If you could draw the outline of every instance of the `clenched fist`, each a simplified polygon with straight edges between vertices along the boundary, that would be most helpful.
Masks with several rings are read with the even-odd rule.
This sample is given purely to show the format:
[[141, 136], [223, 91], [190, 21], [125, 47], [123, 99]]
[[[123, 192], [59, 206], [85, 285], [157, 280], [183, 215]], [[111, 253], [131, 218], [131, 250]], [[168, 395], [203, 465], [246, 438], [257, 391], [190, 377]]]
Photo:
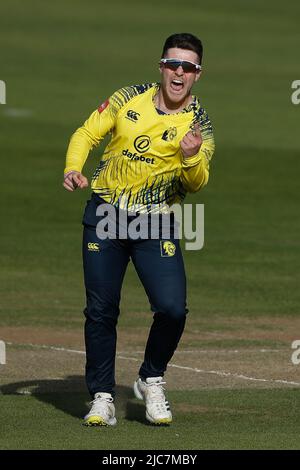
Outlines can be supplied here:
[[185, 158], [191, 157], [197, 154], [199, 151], [202, 144], [202, 138], [200, 130], [200, 125], [197, 123], [193, 128], [193, 129], [186, 134], [183, 138], [180, 143], [181, 150], [184, 157]]
[[70, 171], [64, 176], [64, 180], [63, 184], [64, 188], [68, 190], [69, 191], [74, 191], [77, 187], [81, 189], [88, 187], [88, 179], [79, 172], [75, 171]]

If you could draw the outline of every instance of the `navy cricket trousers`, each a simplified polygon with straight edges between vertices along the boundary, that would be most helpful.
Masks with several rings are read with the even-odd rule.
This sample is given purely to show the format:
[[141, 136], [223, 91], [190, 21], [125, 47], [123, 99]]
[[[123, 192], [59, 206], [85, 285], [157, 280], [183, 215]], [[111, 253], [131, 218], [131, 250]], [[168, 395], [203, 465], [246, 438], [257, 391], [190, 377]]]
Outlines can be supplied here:
[[128, 263], [131, 259], [148, 297], [154, 315], [145, 351], [144, 360], [139, 370], [139, 374], [142, 378], [163, 376], [168, 363], [173, 355], [183, 331], [187, 312], [186, 305], [186, 280], [182, 255], [178, 239], [169, 238], [176, 249], [169, 253], [162, 247], [165, 240], [157, 239], [122, 240], [109, 238], [101, 240], [97, 237], [96, 226], [99, 219], [96, 215], [97, 206], [105, 202], [94, 193], [91, 199], [87, 204], [83, 220], [83, 256], [84, 276], [86, 292], [86, 306], [85, 310], [86, 378], [87, 387], [92, 397], [98, 392], [106, 392], [114, 395], [115, 379], [116, 329], [119, 313], [120, 294], [123, 280]]

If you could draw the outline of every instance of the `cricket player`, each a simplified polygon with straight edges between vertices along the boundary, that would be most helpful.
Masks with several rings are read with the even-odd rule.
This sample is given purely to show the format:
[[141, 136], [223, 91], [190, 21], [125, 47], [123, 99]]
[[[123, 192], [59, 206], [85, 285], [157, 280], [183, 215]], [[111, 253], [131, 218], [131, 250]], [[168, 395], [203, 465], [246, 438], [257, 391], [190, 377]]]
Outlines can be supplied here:
[[[138, 377], [134, 384], [134, 395], [145, 402], [147, 420], [154, 424], [171, 424], [172, 414], [164, 390], [164, 374], [182, 335], [188, 310], [186, 304], [186, 280], [183, 260], [178, 239], [173, 234], [168, 238], [151, 238], [119, 237], [121, 215], [125, 212], [131, 221], [141, 213], [148, 215], [155, 209], [158, 218], [175, 203], [182, 202], [187, 192], [197, 192], [207, 183], [209, 175], [209, 164], [214, 151], [214, 141], [211, 122], [198, 97], [192, 95], [192, 86], [200, 79], [203, 48], [200, 40], [192, 34], [180, 33], [167, 37], [159, 64], [160, 82], [123, 87], [114, 93], [100, 105], [71, 137], [67, 153], [63, 186], [70, 192], [88, 187], [88, 181], [82, 170], [91, 148], [97, 145], [109, 133], [110, 139], [91, 180], [92, 195], [86, 206], [83, 218], [83, 261], [86, 292], [86, 306], [85, 311], [86, 377], [87, 387], [92, 398], [91, 409], [84, 419], [87, 426], [116, 425], [114, 401], [116, 340], [116, 328], [119, 312], [120, 292], [128, 261], [132, 261], [147, 294], [153, 315], [153, 320]], [[98, 238], [97, 225], [104, 217], [101, 210], [104, 204], [116, 210], [116, 237]]]

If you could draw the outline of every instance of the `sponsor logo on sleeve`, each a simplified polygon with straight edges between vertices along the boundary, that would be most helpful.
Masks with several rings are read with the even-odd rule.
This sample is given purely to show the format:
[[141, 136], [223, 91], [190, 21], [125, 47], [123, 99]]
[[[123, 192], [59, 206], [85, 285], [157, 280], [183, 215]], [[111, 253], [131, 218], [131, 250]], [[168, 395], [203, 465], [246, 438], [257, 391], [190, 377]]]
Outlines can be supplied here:
[[98, 108], [98, 112], [101, 114], [106, 108], [109, 104], [109, 100], [107, 99], [106, 101], [101, 104]]

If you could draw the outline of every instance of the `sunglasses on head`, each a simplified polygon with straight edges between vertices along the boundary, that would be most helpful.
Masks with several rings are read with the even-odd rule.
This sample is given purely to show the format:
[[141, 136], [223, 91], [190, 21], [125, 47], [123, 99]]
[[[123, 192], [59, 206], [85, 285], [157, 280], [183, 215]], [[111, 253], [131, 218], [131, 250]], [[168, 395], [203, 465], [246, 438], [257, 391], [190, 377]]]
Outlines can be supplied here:
[[180, 60], [171, 58], [165, 59], [165, 58], [160, 60], [160, 64], [162, 64], [167, 68], [176, 71], [180, 65], [181, 66], [184, 72], [187, 73], [192, 73], [190, 72], [196, 73], [196, 72], [201, 70], [201, 65], [188, 61], [184, 60]]

